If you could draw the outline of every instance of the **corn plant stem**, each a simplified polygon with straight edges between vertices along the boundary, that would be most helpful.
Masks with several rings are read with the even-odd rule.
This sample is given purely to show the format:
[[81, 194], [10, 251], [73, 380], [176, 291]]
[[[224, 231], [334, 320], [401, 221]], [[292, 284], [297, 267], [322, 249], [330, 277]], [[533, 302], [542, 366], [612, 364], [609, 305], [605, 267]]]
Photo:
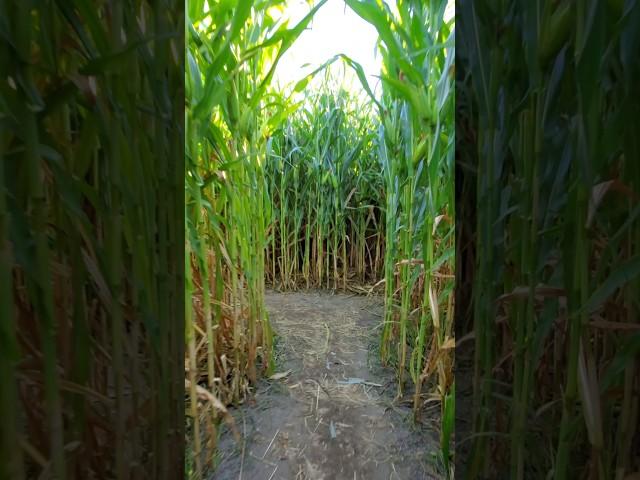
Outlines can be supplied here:
[[62, 418], [62, 412], [57, 365], [56, 333], [54, 324], [53, 297], [46, 226], [48, 212], [42, 178], [41, 159], [37, 151], [38, 135], [35, 115], [25, 108], [22, 120], [26, 139], [25, 162], [28, 173], [30, 195], [29, 204], [29, 212], [32, 222], [31, 226], [35, 236], [35, 259], [38, 277], [37, 293], [32, 300], [34, 302], [39, 320], [43, 358], [45, 395], [50, 432], [50, 441], [52, 470], [59, 480], [64, 480], [66, 476], [64, 449], [64, 436]]
[[567, 478], [572, 441], [570, 433], [577, 393], [578, 358], [580, 351], [580, 342], [582, 331], [582, 326], [587, 320], [585, 312], [579, 307], [586, 302], [588, 293], [587, 242], [585, 224], [588, 195], [584, 186], [579, 185], [573, 193], [576, 212], [576, 217], [573, 223], [574, 229], [575, 252], [573, 262], [574, 268], [569, 308], [569, 350], [567, 360], [567, 378], [563, 394], [562, 415], [560, 426], [554, 473], [554, 479], [561, 480]]
[[187, 241], [185, 253], [185, 309], [186, 331], [186, 338], [188, 346], [189, 375], [190, 389], [190, 413], [193, 424], [193, 433], [194, 455], [197, 476], [201, 479], [202, 473], [201, 447], [200, 432], [200, 425], [198, 411], [198, 399], [196, 390], [197, 380], [196, 374], [197, 368], [197, 364], [195, 338], [195, 330], [193, 314], [192, 293], [193, 295], [191, 253], [189, 244]]
[[[2, 387], [0, 394], [0, 409], [4, 412], [15, 412], [18, 402], [18, 397], [15, 365], [18, 358], [19, 349], [12, 298], [13, 292], [12, 266], [13, 262], [9, 241], [9, 223], [10, 219], [5, 197], [5, 161], [4, 156], [5, 140], [4, 135], [0, 139], [0, 183], [0, 343], [0, 383]], [[4, 420], [0, 442], [0, 477], [20, 480], [24, 478], [24, 470], [19, 438], [20, 427], [18, 416]]]

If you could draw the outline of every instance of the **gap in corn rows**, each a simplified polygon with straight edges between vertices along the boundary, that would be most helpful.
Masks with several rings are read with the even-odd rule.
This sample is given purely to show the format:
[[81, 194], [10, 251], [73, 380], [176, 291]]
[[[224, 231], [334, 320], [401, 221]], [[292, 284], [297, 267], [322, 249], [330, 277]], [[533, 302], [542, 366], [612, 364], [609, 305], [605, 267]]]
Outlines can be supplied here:
[[[357, 96], [328, 80], [318, 86], [309, 81], [339, 62], [361, 74], [361, 68], [354, 60], [339, 54], [295, 86], [293, 93], [302, 93], [303, 100], [270, 84], [273, 69], [281, 54], [290, 46], [325, 1], [319, 2], [299, 24], [289, 29], [283, 25], [271, 32], [276, 20], [273, 11], [248, 3], [248, 10], [232, 11], [216, 3], [205, 13], [194, 7], [189, 13], [193, 28], [189, 30], [187, 79], [186, 158], [187, 357], [185, 362], [190, 444], [193, 450], [187, 470], [197, 478], [211, 465], [221, 422], [233, 423], [227, 408], [253, 398], [258, 380], [275, 372], [274, 340], [265, 304], [266, 285], [282, 291], [313, 289], [381, 294], [385, 306], [377, 341], [382, 362], [396, 370], [396, 400], [408, 400], [418, 418], [428, 401], [437, 400], [441, 406], [441, 460], [448, 471], [453, 413], [452, 335], [453, 301], [453, 97], [452, 92], [453, 22], [442, 20], [446, 2], [430, 2], [430, 6], [398, 2], [398, 15], [384, 5], [348, 0], [347, 5], [366, 19], [365, 9], [373, 9], [380, 18], [375, 28], [390, 31], [380, 43], [386, 80], [377, 98], [365, 82], [366, 97]], [[221, 67], [214, 76], [211, 65]], [[280, 45], [273, 38], [286, 39]]]

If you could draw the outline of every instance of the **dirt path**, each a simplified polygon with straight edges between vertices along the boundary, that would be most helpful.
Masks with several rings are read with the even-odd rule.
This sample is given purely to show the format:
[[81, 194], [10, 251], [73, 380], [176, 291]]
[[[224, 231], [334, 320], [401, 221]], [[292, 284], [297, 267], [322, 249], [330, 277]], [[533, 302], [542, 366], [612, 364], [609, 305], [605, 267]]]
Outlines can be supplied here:
[[412, 427], [409, 405], [392, 405], [395, 388], [392, 372], [380, 366], [376, 349], [382, 310], [381, 301], [374, 298], [314, 292], [283, 294], [268, 291], [265, 303], [277, 338], [277, 371], [288, 374], [282, 378], [265, 381], [258, 387], [254, 402], [232, 412], [238, 426], [245, 438], [244, 446], [237, 445], [229, 433], [224, 431], [220, 440], [219, 465], [213, 478], [223, 480], [231, 479], [262, 480], [291, 479], [330, 480], [425, 479], [438, 478], [432, 453], [437, 450], [437, 434], [426, 426]]

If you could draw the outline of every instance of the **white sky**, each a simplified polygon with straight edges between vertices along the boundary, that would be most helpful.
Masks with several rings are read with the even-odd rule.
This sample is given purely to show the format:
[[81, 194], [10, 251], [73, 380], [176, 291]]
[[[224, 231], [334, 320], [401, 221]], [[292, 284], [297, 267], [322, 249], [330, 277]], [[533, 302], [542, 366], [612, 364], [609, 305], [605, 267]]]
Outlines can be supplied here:
[[[281, 58], [275, 72], [274, 79], [280, 86], [296, 82], [338, 53], [343, 53], [362, 65], [370, 85], [373, 90], [380, 81], [376, 76], [380, 74], [381, 60], [375, 49], [378, 36], [375, 28], [352, 11], [343, 0], [329, 0], [317, 12], [308, 27]], [[290, 0], [285, 15], [291, 19], [289, 25], [294, 26], [311, 8], [305, 0]], [[348, 68], [346, 72], [346, 86], [360, 90], [361, 86], [352, 69]], [[445, 20], [453, 16], [454, 6], [453, 0], [450, 0], [445, 13]], [[323, 73], [319, 73], [318, 81]]]
[[[374, 52], [377, 38], [377, 33], [374, 27], [359, 17], [341, 0], [330, 0], [318, 10], [309, 26], [282, 57], [276, 69], [275, 80], [282, 86], [290, 82], [296, 82], [338, 53], [343, 53], [362, 65], [372, 89], [378, 80], [374, 75], [380, 75], [380, 59], [376, 57]], [[311, 9], [304, 0], [291, 0], [286, 12], [291, 19], [288, 25], [292, 26]], [[355, 81], [353, 86], [360, 87], [358, 81], [348, 72], [348, 81]], [[301, 67], [308, 63], [306, 67]]]

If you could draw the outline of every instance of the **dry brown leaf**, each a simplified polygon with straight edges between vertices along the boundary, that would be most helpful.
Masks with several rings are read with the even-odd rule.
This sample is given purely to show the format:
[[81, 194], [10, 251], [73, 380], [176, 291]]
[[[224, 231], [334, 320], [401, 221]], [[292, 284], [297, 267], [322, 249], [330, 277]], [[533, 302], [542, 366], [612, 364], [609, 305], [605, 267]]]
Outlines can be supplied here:
[[455, 339], [448, 336], [440, 347], [441, 350], [455, 348], [456, 344]]

